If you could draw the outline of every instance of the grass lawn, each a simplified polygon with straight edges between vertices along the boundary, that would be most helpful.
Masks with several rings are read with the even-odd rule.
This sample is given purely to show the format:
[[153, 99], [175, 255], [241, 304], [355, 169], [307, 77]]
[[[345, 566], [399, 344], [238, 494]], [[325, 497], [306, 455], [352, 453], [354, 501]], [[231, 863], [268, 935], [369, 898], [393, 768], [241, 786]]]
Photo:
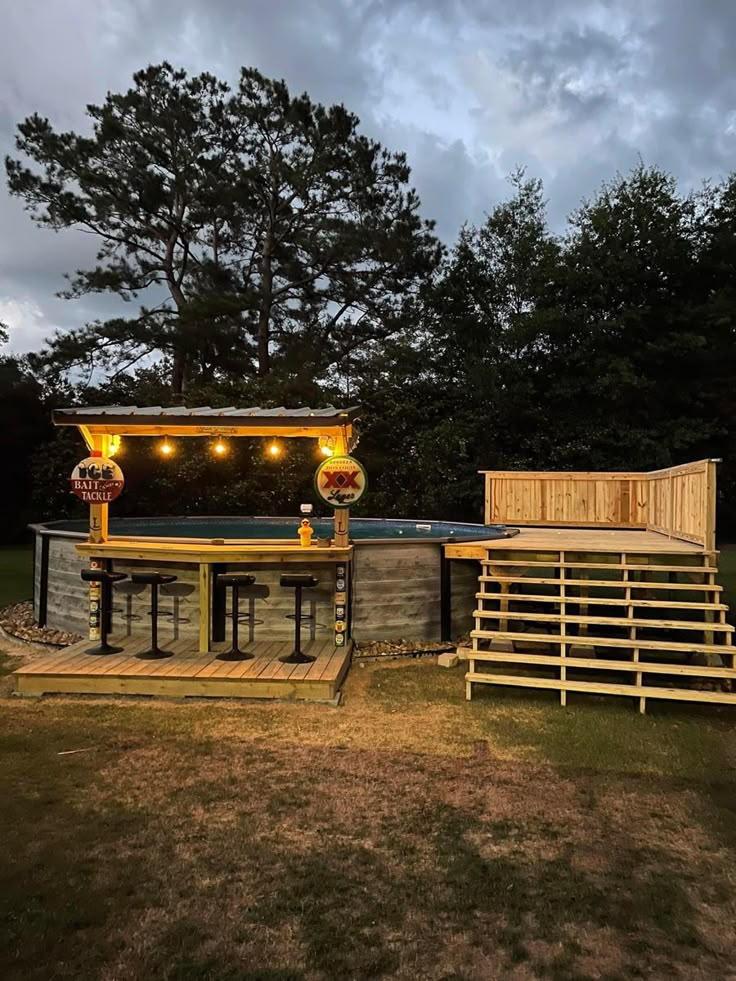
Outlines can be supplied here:
[[33, 553], [31, 546], [0, 546], [0, 608], [22, 601], [31, 599], [33, 593], [32, 574]]
[[462, 668], [447, 672], [424, 660], [352, 667], [343, 708], [293, 704], [0, 699], [0, 962], [4, 981], [39, 979], [217, 981], [398, 978], [455, 981], [606, 978], [710, 979], [731, 976], [736, 928], [736, 714], [726, 709], [656, 707], [642, 718], [629, 703], [574, 697], [564, 711], [545, 693], [480, 691], [472, 704], [463, 700]]

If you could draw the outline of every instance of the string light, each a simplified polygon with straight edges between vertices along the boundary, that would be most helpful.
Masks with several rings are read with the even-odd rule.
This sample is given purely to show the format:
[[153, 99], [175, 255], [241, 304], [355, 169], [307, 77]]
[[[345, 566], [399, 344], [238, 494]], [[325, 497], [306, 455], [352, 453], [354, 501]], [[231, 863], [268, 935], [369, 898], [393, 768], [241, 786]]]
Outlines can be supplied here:
[[331, 457], [334, 453], [334, 439], [328, 436], [324, 436], [319, 438], [318, 444], [320, 453], [326, 457]]
[[163, 456], [168, 457], [172, 455], [174, 451], [174, 447], [169, 441], [168, 436], [165, 436], [163, 440], [159, 445], [160, 452]]
[[228, 452], [228, 446], [226, 442], [221, 437], [217, 437], [217, 438], [212, 447], [214, 454], [219, 457], [224, 457]]

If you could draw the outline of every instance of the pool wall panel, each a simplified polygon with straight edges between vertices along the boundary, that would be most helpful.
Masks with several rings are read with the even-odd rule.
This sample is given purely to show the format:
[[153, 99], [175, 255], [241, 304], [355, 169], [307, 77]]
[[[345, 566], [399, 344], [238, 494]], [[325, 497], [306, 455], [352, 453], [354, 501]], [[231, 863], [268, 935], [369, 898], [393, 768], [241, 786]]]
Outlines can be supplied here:
[[[360, 543], [355, 546], [353, 569], [353, 636], [357, 642], [404, 639], [440, 640], [440, 580], [441, 544], [436, 542]], [[79, 577], [87, 562], [74, 550], [79, 538], [50, 535], [47, 625], [87, 636], [88, 590]], [[280, 588], [279, 581], [282, 567], [275, 565], [232, 566], [241, 571], [250, 571], [258, 577], [252, 600], [256, 620], [255, 639], [286, 640], [293, 636], [293, 621], [286, 616], [294, 610], [294, 591]], [[160, 617], [160, 639], [197, 637], [198, 633], [199, 574], [197, 565], [155, 562], [115, 561], [115, 570], [127, 573], [153, 569], [178, 575], [177, 588], [191, 586], [190, 592], [179, 600], [179, 622], [174, 626], [171, 617]], [[334, 569], [321, 566], [316, 573], [321, 580], [317, 589], [304, 591], [304, 611], [315, 615], [315, 622], [303, 624], [303, 636], [328, 639], [334, 631]], [[476, 562], [452, 562], [452, 630], [455, 637], [470, 629], [478, 571]], [[114, 592], [113, 632], [137, 635], [150, 632], [150, 589], [128, 597], [126, 585]], [[34, 587], [34, 609], [38, 611], [39, 594], [40, 534], [36, 536], [37, 572]], [[160, 610], [173, 612], [174, 599], [162, 592]], [[241, 600], [241, 612], [249, 612], [250, 598], [246, 593]], [[290, 572], [315, 572], [308, 566], [288, 568]], [[248, 625], [241, 625], [241, 636], [248, 637]], [[231, 633], [228, 619], [227, 636]]]

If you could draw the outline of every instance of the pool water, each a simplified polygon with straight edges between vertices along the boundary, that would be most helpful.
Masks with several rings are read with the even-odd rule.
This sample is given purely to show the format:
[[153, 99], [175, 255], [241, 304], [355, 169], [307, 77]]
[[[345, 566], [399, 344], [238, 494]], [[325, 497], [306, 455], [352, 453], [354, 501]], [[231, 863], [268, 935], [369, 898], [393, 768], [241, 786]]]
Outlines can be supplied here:
[[[133, 536], [164, 538], [245, 539], [296, 539], [300, 518], [252, 517], [153, 517], [110, 519], [110, 535]], [[491, 526], [465, 523], [373, 518], [352, 518], [350, 522], [350, 537], [356, 540], [476, 540], [509, 537], [519, 532], [499, 525]], [[87, 534], [88, 523], [81, 519], [46, 523], [49, 529]], [[311, 518], [316, 537], [333, 537], [334, 528], [332, 519]]]

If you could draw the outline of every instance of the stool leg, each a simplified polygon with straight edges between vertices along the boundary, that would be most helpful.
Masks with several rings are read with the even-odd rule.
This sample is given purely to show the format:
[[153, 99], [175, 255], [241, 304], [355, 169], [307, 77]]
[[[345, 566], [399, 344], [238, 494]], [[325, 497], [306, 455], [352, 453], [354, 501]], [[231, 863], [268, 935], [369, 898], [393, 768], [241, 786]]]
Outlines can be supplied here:
[[233, 584], [232, 603], [232, 647], [233, 653], [240, 653], [239, 646], [239, 593], [238, 584]]
[[279, 660], [283, 663], [290, 663], [299, 664], [312, 662], [316, 659], [313, 656], [303, 653], [301, 649], [301, 631], [302, 609], [302, 586], [295, 586], [295, 610], [294, 614], [295, 628], [295, 643], [293, 652], [289, 655], [281, 657]]
[[301, 649], [301, 621], [302, 599], [302, 588], [298, 586], [295, 592], [295, 643], [293, 655], [296, 659], [301, 659], [302, 654]]
[[248, 660], [254, 657], [253, 653], [241, 651], [239, 647], [239, 587], [237, 583], [233, 583], [232, 588], [232, 647], [227, 651], [217, 655], [217, 659], [224, 660]]
[[151, 586], [151, 649], [136, 656], [141, 659], [159, 659], [166, 658], [173, 656], [173, 652], [162, 650], [158, 647], [158, 584], [154, 582]]
[[151, 597], [151, 653], [158, 653], [158, 584], [153, 582]]
[[104, 655], [118, 653], [124, 649], [112, 646], [107, 642], [109, 625], [108, 619], [110, 614], [109, 612], [112, 605], [112, 584], [107, 581], [103, 581], [100, 585], [100, 609], [99, 613], [100, 621], [100, 641], [97, 647], [88, 649], [85, 653], [93, 655]]

